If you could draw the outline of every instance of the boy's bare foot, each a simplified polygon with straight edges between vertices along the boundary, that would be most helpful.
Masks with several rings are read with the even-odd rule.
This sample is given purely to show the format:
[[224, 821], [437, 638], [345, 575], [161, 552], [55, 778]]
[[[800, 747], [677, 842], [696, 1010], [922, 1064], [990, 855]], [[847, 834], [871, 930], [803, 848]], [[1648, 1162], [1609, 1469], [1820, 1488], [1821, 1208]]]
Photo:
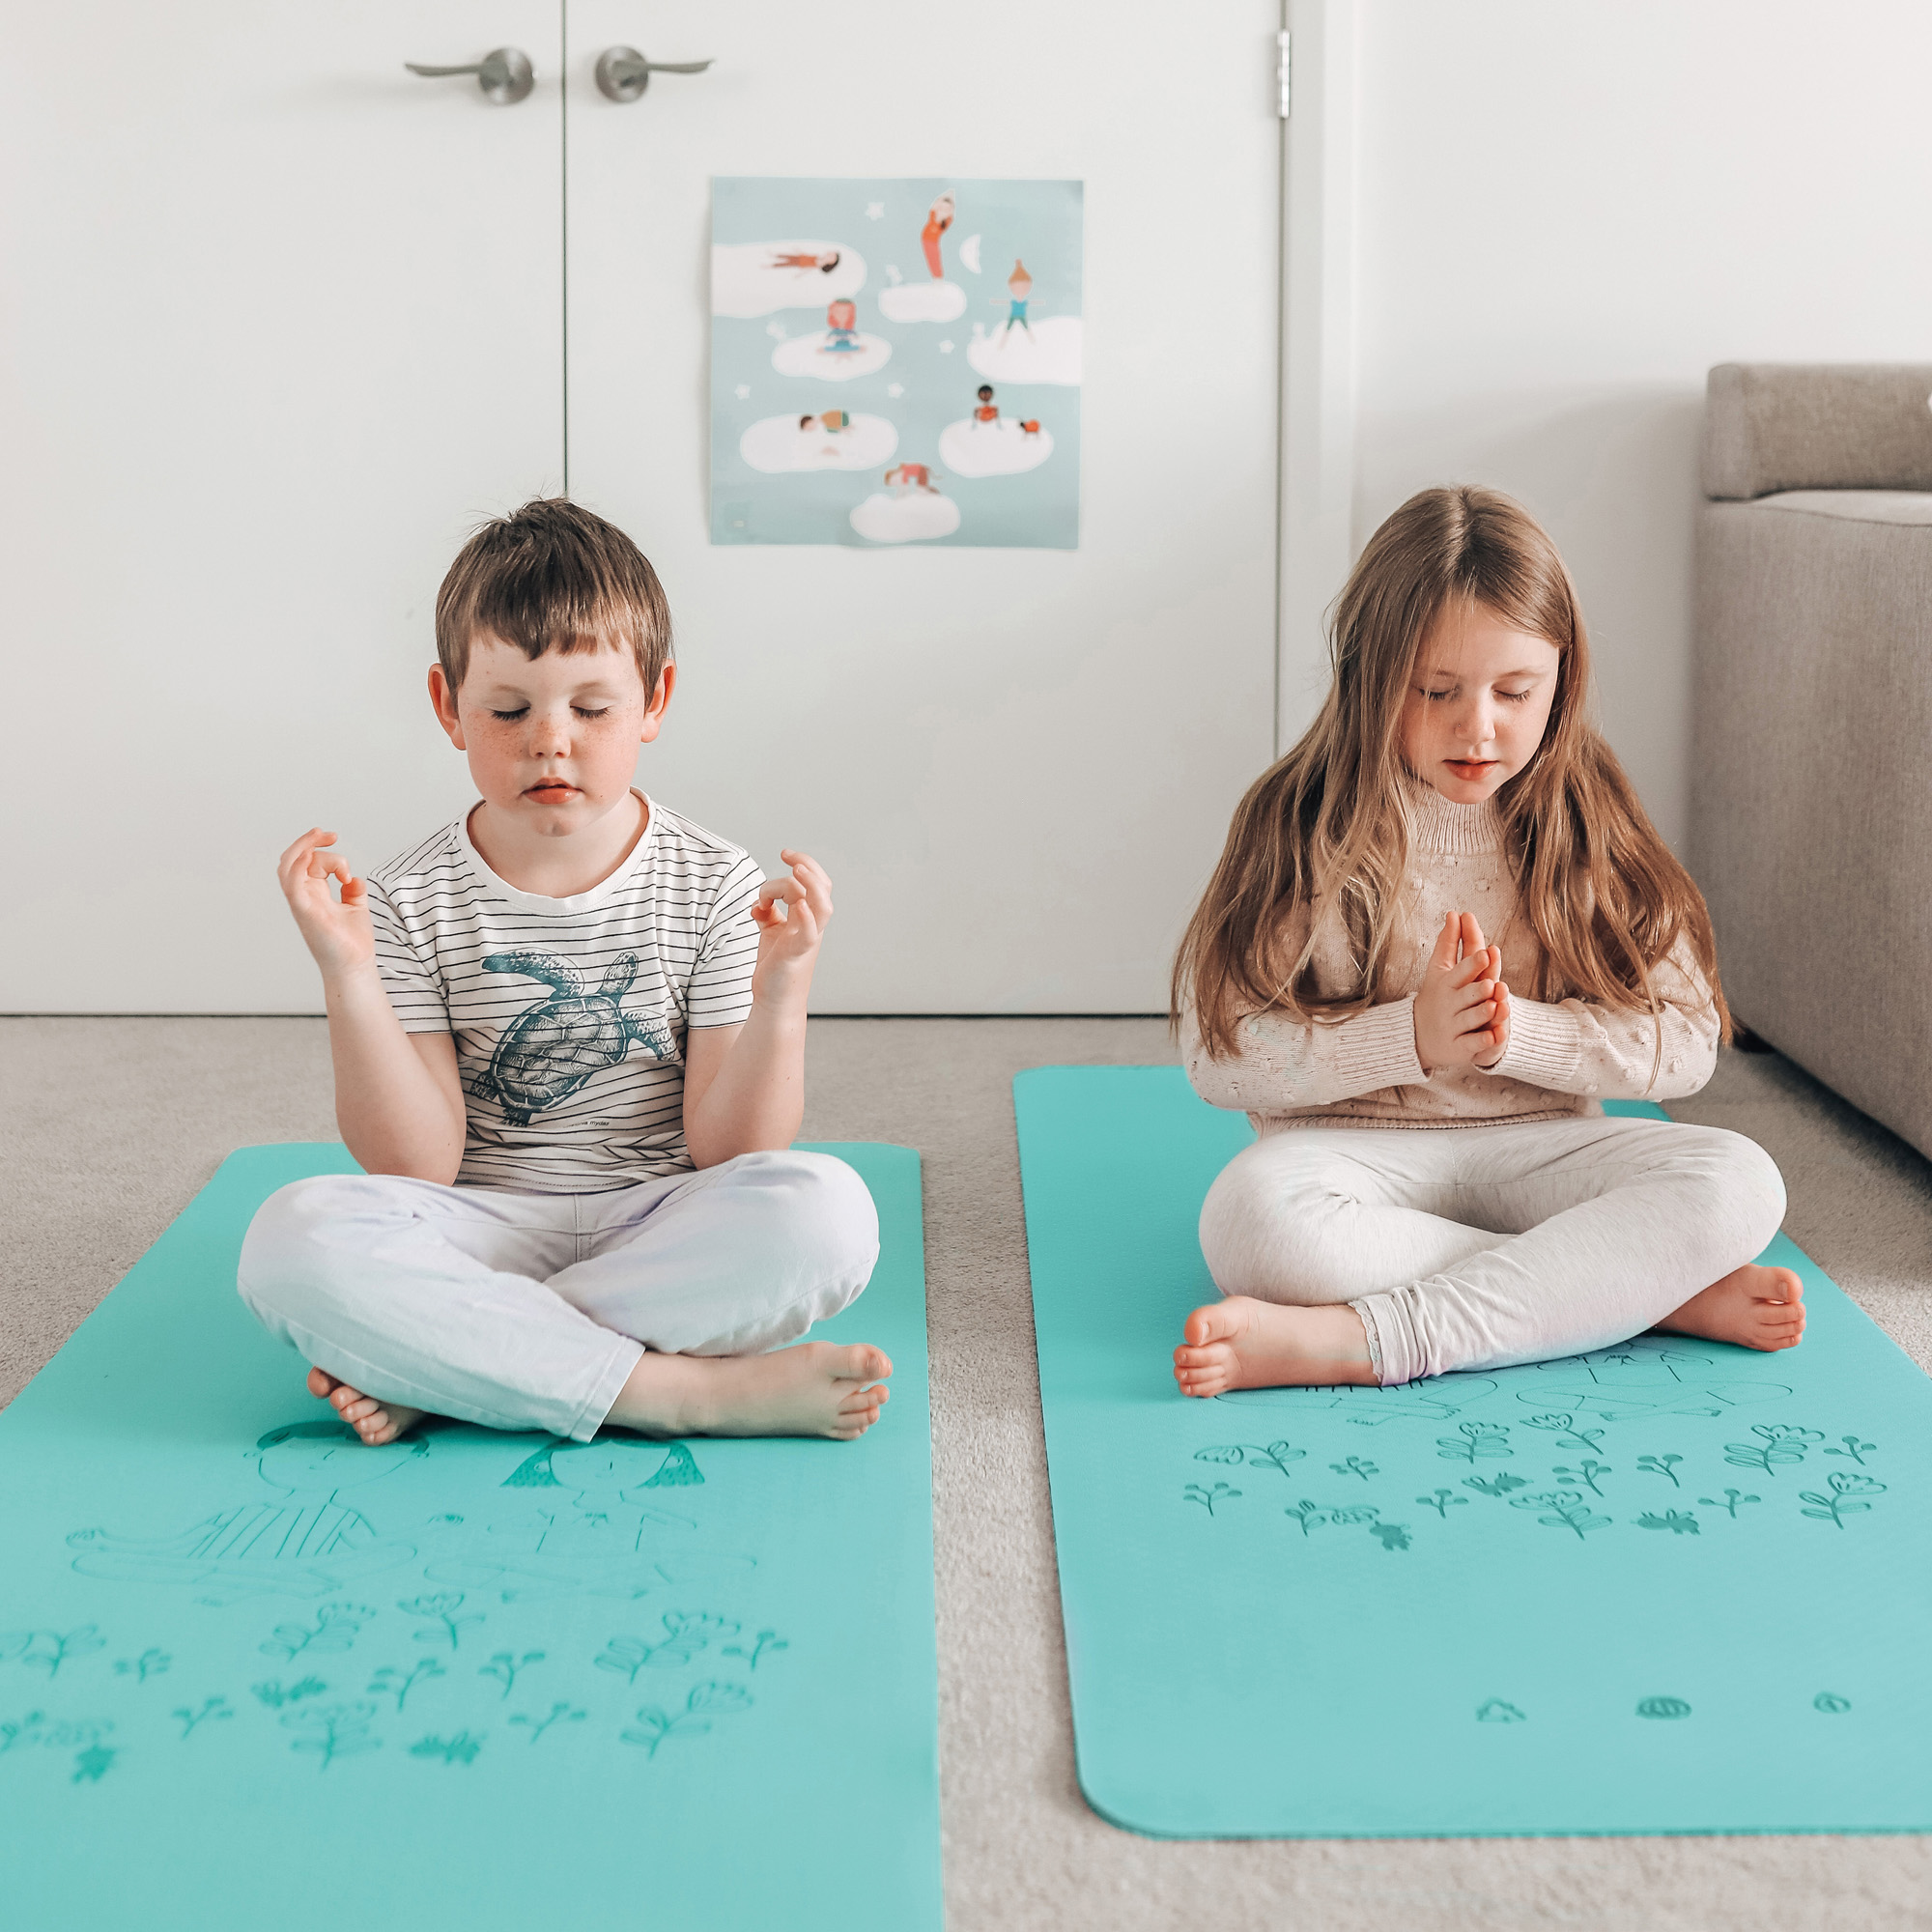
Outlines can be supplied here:
[[1689, 1334], [1763, 1350], [1775, 1350], [1796, 1346], [1802, 1338], [1805, 1319], [1802, 1303], [1802, 1282], [1792, 1269], [1753, 1264], [1744, 1265], [1696, 1294], [1656, 1324], [1657, 1329]]
[[345, 1421], [354, 1427], [363, 1442], [370, 1446], [381, 1446], [394, 1440], [420, 1420], [426, 1411], [402, 1405], [382, 1403], [358, 1391], [320, 1368], [312, 1366], [306, 1381], [311, 1394], [328, 1400]]
[[1175, 1350], [1175, 1377], [1183, 1394], [1208, 1398], [1233, 1389], [1293, 1385], [1374, 1384], [1375, 1377], [1362, 1318], [1347, 1304], [1315, 1307], [1284, 1306], [1240, 1294], [1194, 1310], [1184, 1325], [1185, 1344]]
[[890, 1393], [881, 1380], [893, 1372], [889, 1357], [872, 1346], [809, 1342], [767, 1354], [709, 1357], [649, 1351], [640, 1357], [605, 1421], [651, 1435], [812, 1435], [851, 1441], [872, 1426]]

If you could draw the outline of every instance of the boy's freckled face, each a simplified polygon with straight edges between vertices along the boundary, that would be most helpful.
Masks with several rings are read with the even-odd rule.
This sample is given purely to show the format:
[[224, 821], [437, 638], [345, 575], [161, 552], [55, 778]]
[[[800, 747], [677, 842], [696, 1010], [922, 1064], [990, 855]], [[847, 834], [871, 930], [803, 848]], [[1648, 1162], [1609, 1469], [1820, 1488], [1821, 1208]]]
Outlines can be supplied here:
[[445, 686], [436, 688], [438, 713], [454, 743], [467, 753], [472, 778], [485, 801], [541, 837], [566, 837], [597, 821], [629, 795], [639, 744], [655, 738], [671, 679], [668, 668], [656, 694], [646, 694], [633, 652], [621, 645], [565, 654], [552, 649], [534, 660], [497, 639], [481, 638], [471, 645], [467, 671], [452, 705]]
[[1451, 803], [1480, 803], [1528, 765], [1543, 738], [1557, 688], [1560, 654], [1545, 638], [1513, 628], [1486, 607], [1471, 605], [1447, 609], [1421, 642], [1406, 695], [1400, 727], [1402, 752], [1411, 771]]

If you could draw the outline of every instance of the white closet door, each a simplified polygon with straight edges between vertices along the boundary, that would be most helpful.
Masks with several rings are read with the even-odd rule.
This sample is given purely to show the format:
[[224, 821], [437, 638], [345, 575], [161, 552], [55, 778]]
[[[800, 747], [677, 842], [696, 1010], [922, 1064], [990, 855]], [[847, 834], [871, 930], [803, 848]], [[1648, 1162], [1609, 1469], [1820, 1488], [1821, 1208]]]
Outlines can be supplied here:
[[[683, 681], [664, 736], [639, 763], [646, 785], [774, 866], [781, 843], [807, 846], [833, 871], [839, 913], [814, 992], [821, 1012], [1143, 1011], [1164, 1009], [1170, 953], [1242, 788], [1269, 758], [1274, 668], [1280, 132], [1273, 85], [1278, 0], [1184, 7], [1147, 0], [987, 0], [966, 12], [860, 0], [828, 11], [786, 0], [745, 0], [727, 9], [574, 0], [570, 10], [570, 422], [572, 493], [632, 531], [659, 565], [677, 619]], [[1076, 552], [711, 547], [707, 514], [708, 182], [713, 175], [1078, 178], [1086, 183], [1081, 546]], [[668, 62], [715, 58], [704, 75], [659, 75], [633, 104], [606, 101], [589, 84], [597, 53], [617, 43]]]
[[[423, 691], [439, 576], [473, 520], [562, 480], [560, 0], [345, 0], [303, 8], [201, 0], [153, 8], [66, 0], [13, 14], [0, 76], [0, 546], [10, 777], [0, 855], [0, 1009], [93, 1011], [315, 1011], [319, 987], [275, 886], [276, 853], [310, 824], [334, 826], [359, 868], [415, 841], [470, 797], [462, 760], [436, 729]], [[459, 64], [506, 44], [529, 54], [538, 85], [517, 105], [491, 105], [471, 79], [412, 77], [404, 62]]]

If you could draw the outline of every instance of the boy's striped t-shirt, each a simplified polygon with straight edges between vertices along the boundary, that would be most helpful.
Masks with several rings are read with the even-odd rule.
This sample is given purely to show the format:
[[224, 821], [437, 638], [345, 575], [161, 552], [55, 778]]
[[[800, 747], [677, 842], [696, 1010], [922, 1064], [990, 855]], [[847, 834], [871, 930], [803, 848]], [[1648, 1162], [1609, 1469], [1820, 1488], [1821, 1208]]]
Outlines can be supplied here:
[[693, 1168], [681, 1122], [686, 1030], [741, 1023], [749, 1014], [759, 931], [750, 915], [762, 876], [748, 853], [646, 798], [648, 827], [619, 870], [588, 892], [558, 899], [521, 892], [495, 874], [469, 838], [467, 814], [409, 852], [370, 871], [368, 885], [380, 977], [406, 1032], [453, 1035], [467, 1111], [467, 1139], [456, 1184], [542, 1193], [598, 1193]]

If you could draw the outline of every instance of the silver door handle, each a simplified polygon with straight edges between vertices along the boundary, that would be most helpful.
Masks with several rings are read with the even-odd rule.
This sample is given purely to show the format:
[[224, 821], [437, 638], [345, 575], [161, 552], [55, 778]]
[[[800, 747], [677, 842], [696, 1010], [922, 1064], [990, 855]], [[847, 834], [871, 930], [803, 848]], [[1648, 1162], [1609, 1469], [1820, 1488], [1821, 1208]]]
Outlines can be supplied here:
[[610, 99], [620, 102], [634, 101], [646, 91], [650, 74], [655, 72], [696, 73], [704, 71], [714, 63], [710, 60], [685, 63], [662, 63], [649, 61], [634, 48], [619, 46], [607, 49], [599, 58], [595, 70], [595, 80], [600, 91]]
[[427, 78], [474, 74], [485, 97], [495, 104], [513, 104], [526, 99], [534, 89], [534, 72], [530, 60], [522, 50], [512, 47], [501, 47], [489, 51], [478, 64], [448, 66], [405, 63], [408, 71]]

